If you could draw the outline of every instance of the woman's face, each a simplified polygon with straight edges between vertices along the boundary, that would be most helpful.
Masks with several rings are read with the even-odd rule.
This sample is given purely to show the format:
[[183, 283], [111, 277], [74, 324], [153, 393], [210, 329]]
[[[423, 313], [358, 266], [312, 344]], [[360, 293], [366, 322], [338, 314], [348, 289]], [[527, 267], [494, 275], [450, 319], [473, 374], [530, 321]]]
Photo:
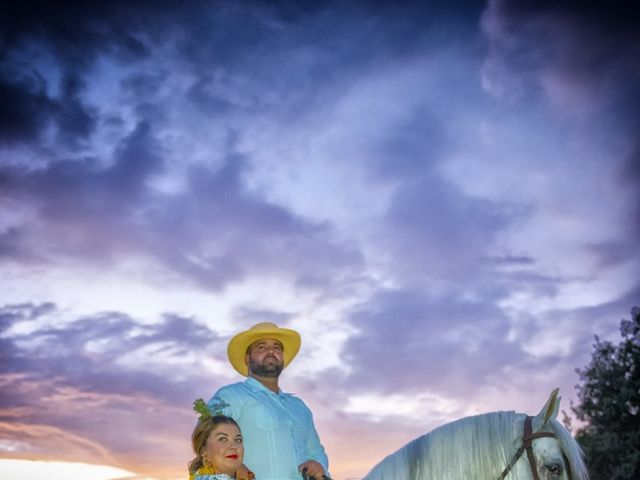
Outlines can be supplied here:
[[242, 437], [239, 429], [236, 425], [229, 423], [221, 423], [210, 434], [206, 442], [202, 453], [206, 456], [207, 460], [213, 464], [217, 472], [223, 473], [234, 476], [237, 469], [243, 462], [244, 449], [242, 441]]

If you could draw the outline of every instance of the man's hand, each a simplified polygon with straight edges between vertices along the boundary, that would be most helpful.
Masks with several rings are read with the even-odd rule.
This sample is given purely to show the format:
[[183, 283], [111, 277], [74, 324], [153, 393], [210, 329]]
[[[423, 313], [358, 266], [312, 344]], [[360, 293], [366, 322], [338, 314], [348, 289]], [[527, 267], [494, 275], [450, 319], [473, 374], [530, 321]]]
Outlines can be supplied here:
[[255, 478], [255, 474], [251, 471], [243, 464], [237, 469], [236, 474], [236, 480], [254, 480]]
[[313, 477], [317, 480], [322, 480], [325, 473], [324, 467], [319, 463], [313, 460], [309, 460], [299, 465], [299, 472], [304, 475], [306, 474], [307, 477]]

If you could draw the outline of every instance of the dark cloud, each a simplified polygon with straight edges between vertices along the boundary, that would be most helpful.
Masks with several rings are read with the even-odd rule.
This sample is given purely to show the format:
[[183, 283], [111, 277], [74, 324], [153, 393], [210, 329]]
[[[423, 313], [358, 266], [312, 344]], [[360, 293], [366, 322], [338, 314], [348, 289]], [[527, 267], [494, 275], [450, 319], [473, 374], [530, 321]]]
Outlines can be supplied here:
[[[272, 272], [279, 270], [295, 276], [298, 284], [313, 288], [331, 283], [334, 270], [357, 266], [363, 261], [355, 247], [337, 243], [332, 237], [331, 225], [305, 220], [247, 190], [243, 178], [251, 172], [251, 158], [238, 153], [234, 144], [214, 151], [211, 157], [223, 159], [215, 166], [186, 166], [197, 159], [181, 157], [182, 152], [170, 151], [169, 118], [175, 114], [170, 103], [180, 104], [179, 96], [164, 97], [168, 78], [176, 78], [174, 72], [159, 66], [163, 51], [168, 57], [184, 47], [184, 76], [193, 80], [183, 91], [210, 124], [224, 136], [237, 136], [223, 115], [245, 110], [270, 87], [281, 97], [299, 80], [283, 73], [269, 50], [284, 63], [289, 57], [288, 46], [304, 35], [305, 27], [290, 27], [299, 21], [310, 27], [313, 16], [325, 11], [256, 3], [241, 7], [232, 2], [198, 2], [185, 9], [178, 1], [153, 10], [145, 3], [116, 2], [91, 8], [83, 4], [67, 4], [47, 18], [45, 6], [36, 1], [30, 8], [11, 7], [15, 22], [3, 38], [8, 50], [1, 63], [0, 91], [13, 98], [14, 112], [3, 122], [6, 137], [28, 146], [28, 155], [36, 169], [21, 161], [10, 161], [0, 169], [0, 194], [4, 199], [35, 210], [37, 223], [19, 223], [3, 233], [1, 243], [4, 258], [14, 255], [45, 261], [59, 255], [84, 256], [85, 260], [98, 262], [128, 255], [150, 256], [199, 284], [217, 289], [246, 277], [249, 272]], [[132, 72], [103, 87], [116, 89], [127, 107], [95, 102], [102, 93], [91, 84], [95, 70], [103, 60], [133, 67]], [[186, 173], [185, 193], [165, 194], [152, 187], [156, 180], [178, 164]], [[53, 240], [47, 251], [35, 251], [45, 229]], [[311, 65], [325, 56], [311, 52], [293, 57]], [[266, 76], [285, 84], [268, 84], [252, 91]], [[261, 74], [254, 80], [245, 67], [251, 64]], [[318, 80], [311, 74], [305, 90], [311, 91]], [[279, 11], [290, 7], [297, 12], [280, 17]], [[17, 67], [16, 58], [34, 59]], [[308, 100], [303, 94], [295, 101], [308, 106]], [[158, 58], [149, 63], [150, 47]], [[289, 39], [279, 45], [278, 34]]]
[[[336, 243], [328, 225], [310, 222], [262, 199], [245, 188], [244, 177], [248, 168], [245, 157], [230, 152], [224, 165], [216, 171], [194, 166], [188, 175], [186, 192], [173, 195], [157, 194], [147, 185], [152, 176], [162, 172], [164, 165], [163, 152], [148, 123], [142, 123], [120, 143], [111, 165], [105, 166], [93, 158], [82, 161], [66, 160], [52, 163], [45, 169], [32, 171], [17, 166], [0, 168], [0, 185], [5, 199], [34, 206], [39, 214], [40, 228], [19, 227], [3, 235], [4, 254], [18, 253], [20, 243], [39, 234], [41, 228], [58, 233], [50, 246], [56, 254], [78, 256], [84, 254], [86, 260], [100, 262], [126, 255], [153, 256], [160, 263], [202, 285], [221, 288], [231, 282], [242, 280], [249, 272], [258, 274], [278, 271], [305, 279], [312, 277], [322, 284], [330, 284], [334, 271], [358, 265], [362, 262], [361, 254], [354, 248]], [[21, 255], [28, 256], [29, 252], [20, 251]]]
[[363, 305], [351, 315], [350, 320], [359, 333], [346, 343], [343, 354], [346, 363], [352, 366], [354, 373], [345, 381], [351, 388], [368, 390], [373, 389], [384, 393], [433, 391], [453, 396], [460, 395], [470, 395], [469, 391], [480, 388], [504, 365], [520, 362], [523, 355], [518, 346], [507, 341], [508, 319], [489, 299], [485, 302], [471, 301], [453, 297], [435, 298], [417, 291], [390, 291], [379, 293], [374, 299]]
[[105, 51], [113, 51], [125, 59], [130, 60], [142, 58], [148, 54], [148, 50], [142, 41], [134, 35], [143, 25], [149, 27], [149, 18], [158, 16], [149, 7], [154, 2], [137, 2], [135, 6], [123, 1], [89, 2], [67, 0], [58, 4], [54, 10], [47, 2], [37, 0], [28, 1], [7, 5], [0, 19], [3, 29], [2, 40], [5, 52], [15, 48], [19, 48], [32, 41], [39, 42], [49, 46], [63, 62], [65, 66], [75, 71], [84, 70], [94, 60], [97, 55]]
[[38, 72], [30, 72], [20, 72], [9, 78], [0, 73], [0, 101], [3, 107], [0, 111], [0, 139], [4, 143], [13, 143], [20, 140], [34, 140], [42, 129], [46, 126], [51, 117], [55, 105], [47, 96], [44, 85], [45, 81]]
[[75, 147], [81, 140], [87, 140], [95, 130], [97, 118], [94, 109], [84, 104], [79, 95], [82, 89], [82, 80], [78, 77], [68, 76], [63, 81], [62, 92], [59, 98], [52, 98], [47, 91], [47, 82], [40, 72], [31, 67], [26, 67], [11, 76], [0, 64], [0, 100], [4, 106], [0, 115], [0, 140], [6, 145], [21, 143], [38, 142], [49, 126], [55, 126], [57, 133], [57, 141]]
[[231, 112], [243, 106], [220, 94], [210, 92], [215, 89], [216, 83], [209, 74], [205, 73], [191, 86], [187, 93], [186, 98], [190, 101], [205, 115], [211, 117], [218, 117]]
[[[267, 2], [257, 1], [240, 5], [234, 2], [203, 3], [201, 11], [196, 9], [189, 19], [191, 35], [183, 45], [183, 54], [197, 65], [209, 64], [214, 60], [216, 65], [227, 65], [231, 71], [241, 64], [258, 74], [262, 81], [271, 80], [286, 82], [304, 90], [309, 82], [321, 84], [330, 79], [335, 67], [351, 65], [355, 69], [367, 64], [376, 56], [406, 55], [416, 47], [416, 41], [428, 33], [432, 28], [447, 20], [449, 25], [454, 21], [473, 29], [484, 4], [482, 1], [464, 2], [432, 1], [428, 2], [368, 3], [350, 1], [328, 2], [293, 2], [283, 1]], [[274, 75], [282, 66], [288, 69], [286, 76]], [[285, 62], [282, 54], [287, 51], [293, 58]], [[240, 50], [246, 55], [236, 55]]]
[[637, 133], [635, 144], [628, 156], [624, 167], [620, 173], [621, 183], [621, 188], [630, 190], [632, 195], [635, 200], [635, 206], [630, 213], [630, 223], [633, 232], [632, 243], [628, 246], [632, 248], [640, 241], [640, 192], [640, 164], [640, 139], [640, 119], [635, 126]]
[[517, 1], [497, 0], [490, 3], [505, 17], [514, 21], [527, 20], [534, 16], [558, 16], [560, 20], [567, 20], [567, 17], [574, 17], [576, 25], [582, 25], [586, 28], [593, 28], [625, 41], [631, 39], [639, 34], [636, 28], [636, 22], [639, 14], [630, 2], [619, 2], [614, 5], [602, 0], [563, 0], [559, 1], [553, 0], [536, 1], [532, 0]]
[[[408, 118], [391, 127], [383, 136], [375, 139], [371, 154], [373, 158], [369, 166], [373, 174], [381, 181], [394, 182], [400, 180], [404, 181], [436, 175], [434, 167], [445, 159], [449, 144], [447, 131], [438, 113], [430, 110], [427, 105], [417, 103], [411, 106], [413, 110]], [[399, 102], [403, 97], [403, 92], [396, 92]]]
[[515, 2], [504, 0], [491, 1], [485, 16], [485, 29], [491, 41], [490, 45], [515, 75], [552, 70], [554, 74], [563, 76], [575, 83], [577, 88], [598, 84], [607, 89], [598, 89], [593, 92], [610, 95], [615, 102], [624, 102], [629, 92], [637, 91], [638, 61], [638, 48], [640, 36], [636, 27], [639, 17], [637, 11], [630, 2], [619, 2], [614, 8], [610, 3], [597, 0], [584, 2], [573, 1]]
[[[88, 71], [94, 64], [99, 55], [107, 54], [122, 62], [135, 62], [147, 56], [149, 52], [141, 40], [133, 36], [144, 24], [137, 8], [126, 7], [126, 2], [100, 2], [64, 1], [52, 8], [46, 2], [29, 1], [6, 5], [0, 18], [0, 52], [0, 97], [3, 107], [0, 117], [0, 139], [12, 142], [38, 142], [48, 126], [53, 125], [58, 129], [58, 141], [76, 146], [79, 140], [86, 140], [95, 129], [97, 112], [83, 101], [81, 95]], [[56, 91], [56, 77], [60, 77], [60, 89]]]
[[[406, 280], [424, 279], [427, 283], [431, 280], [436, 282], [443, 278], [461, 279], [465, 282], [473, 282], [473, 278], [481, 278], [480, 273], [491, 269], [493, 265], [485, 260], [498, 234], [524, 213], [512, 206], [469, 197], [438, 176], [434, 171], [412, 183], [405, 183], [394, 196], [386, 216], [385, 230], [394, 234], [387, 236], [387, 244], [395, 252], [396, 262], [395, 267]], [[404, 261], [402, 252], [412, 251], [411, 257]]]
[[629, 182], [633, 183], [640, 182], [640, 140], [638, 140], [629, 155], [626, 170], [622, 172], [622, 178], [623, 182]]
[[[384, 4], [343, 1], [339, 2], [303, 2], [254, 2], [249, 5], [224, 2], [189, 21], [189, 37], [178, 45], [180, 58], [189, 60], [192, 72], [197, 78], [189, 92], [189, 100], [209, 116], [237, 110], [263, 116], [265, 108], [277, 113], [286, 122], [296, 122], [326, 107], [327, 97], [339, 98], [348, 93], [354, 79], [361, 78], [364, 72], [374, 71], [382, 65], [431, 54], [425, 50], [429, 38], [441, 45], [445, 39], [473, 38], [483, 2], [408, 2]], [[215, 64], [215, 69], [202, 67]], [[432, 48], [435, 56], [439, 47]]]
[[87, 108], [80, 99], [80, 95], [85, 87], [82, 78], [69, 76], [63, 79], [61, 97], [56, 106], [56, 115], [59, 128], [58, 137], [64, 143], [74, 145], [80, 141], [89, 139], [90, 135], [95, 131], [97, 122], [96, 115], [92, 108]]
[[165, 79], [166, 72], [149, 73], [146, 72], [142, 73], [135, 73], [126, 77], [120, 82], [123, 90], [129, 94], [132, 100], [139, 99], [153, 99], [156, 94], [157, 94]]
[[181, 241], [190, 246], [184, 254], [167, 256], [168, 262], [173, 268], [214, 287], [222, 286], [228, 282], [243, 279], [249, 272], [257, 274], [279, 271], [283, 274], [303, 278], [311, 275], [322, 280], [323, 284], [330, 284], [332, 275], [346, 268], [357, 268], [362, 262], [361, 254], [352, 247], [334, 242], [329, 225], [311, 222], [291, 214], [284, 208], [268, 203], [244, 188], [243, 176], [247, 167], [245, 157], [231, 154], [222, 168], [215, 172], [194, 168], [189, 177], [187, 194], [154, 213], [161, 228], [183, 233]]
[[507, 265], [526, 266], [531, 265], [535, 263], [534, 259], [528, 256], [518, 255], [502, 255], [504, 256], [494, 257], [490, 259], [497, 265]]
[[[3, 364], [4, 374], [26, 374], [35, 381], [55, 378], [63, 374], [63, 384], [99, 394], [143, 394], [163, 397], [166, 402], [184, 398], [184, 394], [168, 386], [173, 383], [180, 384], [186, 380], [193, 382], [202, 372], [179, 371], [174, 368], [172, 377], [167, 377], [162, 361], [180, 357], [192, 351], [221, 353], [220, 339], [207, 328], [191, 319], [168, 314], [158, 323], [146, 326], [123, 314], [116, 312], [106, 312], [65, 322], [62, 326], [43, 326], [27, 334], [14, 333], [7, 336], [14, 352], [10, 360]], [[31, 305], [5, 306], [1, 315], [4, 330], [28, 325], [55, 312], [53, 305]], [[136, 366], [119, 364], [122, 358], [149, 348], [157, 355], [159, 371], [140, 371]], [[20, 404], [20, 398], [11, 401]], [[152, 357], [145, 360], [153, 364]]]
[[24, 247], [22, 243], [23, 238], [20, 229], [13, 227], [12, 228], [8, 228], [0, 234], [0, 259], [5, 258], [10, 258], [16, 261], [22, 262], [26, 262], [33, 257], [33, 253], [29, 251], [29, 249]]
[[145, 191], [145, 182], [151, 174], [161, 171], [163, 163], [148, 124], [142, 122], [130, 135], [123, 140], [113, 160], [113, 164], [105, 167], [99, 160], [90, 157], [76, 160], [60, 160], [49, 163], [45, 168], [33, 169], [23, 165], [0, 167], [0, 186], [3, 195], [6, 199], [33, 205], [41, 212], [41, 220], [52, 227], [84, 229], [88, 232], [97, 223], [117, 222], [126, 211], [135, 207], [135, 203]]
[[[478, 398], [491, 389], [501, 389], [508, 370], [510, 388], [526, 390], [533, 379], [564, 387], [563, 396], [570, 398], [574, 392], [568, 387], [576, 383], [575, 369], [587, 363], [595, 334], [608, 338], [618, 334], [618, 324], [612, 320], [635, 304], [640, 296], [639, 284], [610, 301], [593, 306], [570, 309], [552, 309], [539, 313], [522, 312], [515, 317], [508, 315], [497, 306], [499, 298], [484, 292], [473, 300], [463, 294], [444, 297], [419, 291], [401, 290], [380, 291], [368, 301], [354, 309], [349, 318], [357, 333], [344, 344], [341, 356], [351, 373], [326, 372], [327, 380], [338, 391], [349, 391], [348, 396], [364, 393], [415, 395], [427, 392], [447, 398]], [[322, 396], [322, 389], [309, 385], [304, 389]], [[557, 342], [557, 349], [549, 350], [548, 341]], [[550, 295], [554, 292], [542, 292], [534, 295]], [[396, 421], [412, 421], [398, 417]]]
[[636, 253], [636, 249], [634, 244], [627, 243], [626, 241], [612, 241], [610, 242], [604, 242], [592, 245], [590, 249], [598, 260], [599, 268], [608, 268], [613, 266], [620, 265], [633, 260]]
[[584, 135], [589, 138], [597, 132], [626, 146], [617, 160], [620, 177], [625, 179], [621, 184], [635, 196], [635, 207], [629, 211], [628, 222], [635, 244], [640, 237], [640, 198], [635, 194], [640, 188], [640, 176], [632, 174], [638, 171], [637, 142], [640, 132], [640, 32], [637, 26], [640, 21], [640, 12], [633, 2], [617, 2], [613, 4], [601, 0], [579, 1], [521, 1], [493, 0], [484, 14], [483, 25], [489, 40], [488, 76], [500, 84], [497, 90], [513, 87], [521, 92], [543, 92], [567, 114], [587, 115]]

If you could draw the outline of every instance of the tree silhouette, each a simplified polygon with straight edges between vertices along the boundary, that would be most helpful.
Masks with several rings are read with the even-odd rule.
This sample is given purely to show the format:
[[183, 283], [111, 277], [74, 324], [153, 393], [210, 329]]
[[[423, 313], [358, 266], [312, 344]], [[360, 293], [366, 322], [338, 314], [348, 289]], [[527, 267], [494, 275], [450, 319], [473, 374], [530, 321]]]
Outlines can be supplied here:
[[576, 388], [578, 392], [578, 405], [572, 405], [572, 410], [578, 419], [585, 422], [585, 426], [576, 432], [576, 438], [585, 451], [592, 480], [640, 480], [640, 308], [634, 306], [631, 311], [631, 320], [621, 320], [620, 329], [622, 340], [618, 345], [602, 340], [596, 336], [591, 361], [585, 368], [576, 370], [580, 377], [580, 381]]

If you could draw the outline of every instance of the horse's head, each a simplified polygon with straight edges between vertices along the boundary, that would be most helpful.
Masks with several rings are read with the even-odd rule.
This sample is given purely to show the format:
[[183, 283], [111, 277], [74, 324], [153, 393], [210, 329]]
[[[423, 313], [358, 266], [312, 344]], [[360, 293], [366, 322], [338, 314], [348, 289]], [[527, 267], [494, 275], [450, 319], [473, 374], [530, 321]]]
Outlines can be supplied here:
[[531, 478], [535, 480], [586, 480], [588, 476], [579, 447], [566, 430], [556, 419], [559, 409], [560, 399], [557, 388], [552, 393], [540, 412], [534, 417], [525, 417], [516, 422], [516, 426], [522, 434], [521, 446], [514, 455], [508, 467], [506, 467], [501, 478], [506, 478], [512, 469], [514, 478]]
[[514, 480], [589, 480], [580, 448], [567, 430], [555, 419], [559, 409], [559, 397], [556, 389], [537, 416], [533, 417], [511, 411], [507, 412], [496, 412], [468, 417], [443, 425], [427, 434], [417, 438], [380, 462], [365, 476], [363, 480], [485, 480], [489, 479]]

